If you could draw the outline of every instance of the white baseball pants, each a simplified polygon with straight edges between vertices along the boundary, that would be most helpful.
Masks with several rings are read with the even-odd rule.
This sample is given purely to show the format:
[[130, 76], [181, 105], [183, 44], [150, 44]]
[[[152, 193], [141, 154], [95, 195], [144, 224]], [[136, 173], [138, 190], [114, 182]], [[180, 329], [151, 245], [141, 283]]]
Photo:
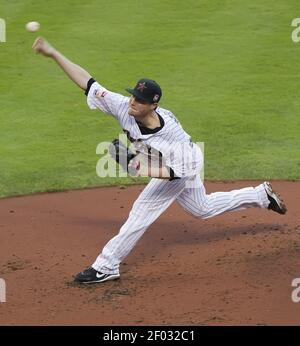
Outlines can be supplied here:
[[198, 218], [209, 218], [223, 213], [229, 211], [233, 211], [253, 207], [267, 208], [269, 204], [269, 200], [262, 184], [254, 188], [250, 187], [245, 188], [228, 192], [219, 192], [207, 194], [199, 175], [192, 177], [178, 179], [171, 181], [153, 178], [142, 192], [134, 203], [127, 220], [120, 229], [119, 233], [106, 244], [101, 253], [93, 264], [92, 267], [98, 271], [108, 274], [110, 273], [115, 274], [119, 273], [119, 266], [121, 262], [129, 253], [147, 229], [175, 200], [189, 213]]

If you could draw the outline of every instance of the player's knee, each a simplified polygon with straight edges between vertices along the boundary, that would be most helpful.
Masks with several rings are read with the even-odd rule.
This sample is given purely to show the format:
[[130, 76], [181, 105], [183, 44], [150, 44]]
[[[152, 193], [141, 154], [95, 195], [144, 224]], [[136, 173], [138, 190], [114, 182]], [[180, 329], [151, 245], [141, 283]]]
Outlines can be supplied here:
[[211, 216], [212, 216], [211, 210], [206, 206], [204, 205], [202, 205], [192, 211], [192, 215], [197, 218], [201, 219], [205, 219], [210, 217]]
[[198, 210], [193, 210], [191, 213], [194, 217], [200, 219], [205, 218], [205, 214], [203, 210], [204, 209], [196, 209]]

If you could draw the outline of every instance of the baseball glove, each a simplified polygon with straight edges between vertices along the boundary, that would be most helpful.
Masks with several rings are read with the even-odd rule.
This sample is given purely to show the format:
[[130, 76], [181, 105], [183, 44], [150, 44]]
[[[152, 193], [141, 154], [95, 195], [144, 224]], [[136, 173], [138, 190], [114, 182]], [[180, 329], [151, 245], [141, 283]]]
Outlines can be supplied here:
[[109, 147], [109, 153], [114, 160], [126, 171], [128, 172], [128, 165], [129, 163], [136, 155], [128, 148], [118, 139], [114, 139], [111, 143]]

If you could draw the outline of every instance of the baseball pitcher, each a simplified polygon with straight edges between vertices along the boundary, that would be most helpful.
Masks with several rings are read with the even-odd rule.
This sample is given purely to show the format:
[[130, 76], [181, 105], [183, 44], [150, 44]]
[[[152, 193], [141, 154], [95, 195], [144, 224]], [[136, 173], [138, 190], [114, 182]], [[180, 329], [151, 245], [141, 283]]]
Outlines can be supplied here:
[[[287, 209], [284, 203], [271, 187], [270, 183], [266, 182], [254, 187], [248, 187], [228, 192], [219, 192], [207, 194], [199, 175], [203, 162], [201, 150], [192, 141], [172, 112], [159, 106], [159, 102], [162, 96], [162, 91], [160, 87], [155, 81], [145, 78], [138, 81], [134, 88], [125, 89], [132, 96], [128, 97], [108, 90], [99, 83], [86, 71], [66, 58], [43, 38], [39, 37], [35, 40], [33, 47], [34, 51], [52, 59], [56, 62], [75, 84], [86, 92], [88, 108], [97, 109], [114, 117], [135, 147], [136, 153], [131, 152], [117, 140], [113, 141], [112, 146], [115, 152], [115, 159], [127, 170], [137, 176], [146, 175], [152, 178], [134, 203], [127, 220], [121, 228], [118, 234], [109, 241], [91, 266], [76, 275], [75, 281], [79, 283], [98, 283], [120, 278], [119, 268], [122, 261], [129, 253], [148, 228], [175, 200], [189, 213], [198, 218], [209, 218], [223, 213], [252, 207], [269, 209], [281, 214], [285, 214]], [[150, 162], [158, 162], [158, 164], [142, 166], [141, 156]], [[125, 153], [126, 158], [125, 165], [121, 157]]]

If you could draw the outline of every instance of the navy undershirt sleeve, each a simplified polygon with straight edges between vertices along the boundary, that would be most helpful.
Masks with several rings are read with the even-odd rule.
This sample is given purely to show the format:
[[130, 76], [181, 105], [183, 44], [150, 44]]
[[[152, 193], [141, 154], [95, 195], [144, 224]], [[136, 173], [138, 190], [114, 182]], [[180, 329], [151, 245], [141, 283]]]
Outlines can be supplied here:
[[95, 82], [97, 81], [92, 78], [91, 77], [87, 83], [87, 87], [85, 91], [85, 95], [87, 96], [91, 87], [94, 82]]
[[170, 177], [169, 181], [175, 180], [176, 179], [180, 179], [180, 177], [175, 176], [175, 174], [172, 168], [169, 168]]

